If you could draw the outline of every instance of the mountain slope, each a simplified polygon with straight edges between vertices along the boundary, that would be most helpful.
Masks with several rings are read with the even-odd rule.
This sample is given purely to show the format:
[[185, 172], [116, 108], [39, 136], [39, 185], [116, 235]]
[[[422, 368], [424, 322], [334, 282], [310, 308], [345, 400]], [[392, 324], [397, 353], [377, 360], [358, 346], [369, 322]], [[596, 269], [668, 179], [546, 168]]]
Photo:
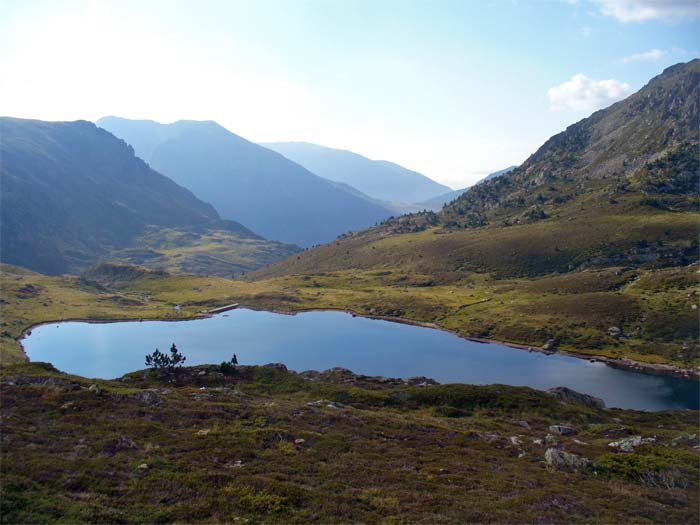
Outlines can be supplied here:
[[696, 60], [667, 69], [636, 94], [576, 124], [551, 139], [516, 170], [473, 187], [438, 214], [429, 211], [388, 220], [376, 227], [349, 235], [256, 272], [252, 278], [260, 280], [279, 277], [315, 280], [316, 286], [307, 293], [302, 280], [297, 296], [306, 295], [303, 308], [339, 308], [374, 315], [398, 316], [436, 324], [464, 335], [542, 347], [548, 340], [579, 353], [661, 362], [672, 361], [688, 367], [700, 362], [700, 346], [697, 339], [698, 188], [700, 175], [698, 117], [700, 62]]
[[412, 203], [419, 202], [450, 191], [449, 187], [442, 185], [419, 173], [407, 169], [392, 162], [372, 160], [350, 151], [335, 149], [303, 142], [278, 142], [261, 144], [279, 153], [303, 166], [312, 172], [327, 179], [347, 184], [376, 199], [393, 202]]
[[[431, 212], [404, 216], [352, 235], [263, 271], [261, 276], [347, 268], [415, 264], [414, 269], [423, 273], [453, 272], [456, 279], [462, 270], [491, 271], [501, 275], [538, 275], [590, 266], [620, 264], [672, 266], [697, 260], [698, 158], [698, 101], [700, 97], [700, 61], [696, 60], [669, 68], [634, 95], [583, 120], [548, 141], [522, 165], [511, 172], [475, 186], [437, 214]], [[398, 234], [417, 233], [409, 240]]]
[[194, 192], [197, 196], [213, 204], [222, 217], [242, 222], [265, 237], [306, 246], [326, 242], [347, 231], [367, 227], [392, 215], [391, 211], [377, 204], [352, 194], [315, 175], [279, 154], [237, 136], [214, 122], [180, 121], [167, 125], [154, 122], [105, 117], [98, 124], [131, 144], [139, 155], [153, 167]]
[[461, 189], [448, 192], [419, 203], [418, 205], [422, 210], [438, 211], [446, 205], [456, 199], [468, 190], [469, 188], [502, 175], [511, 171], [518, 166], [510, 166], [510, 167], [491, 173], [470, 186]]
[[[76, 272], [116, 250], [133, 247], [137, 237], [143, 234], [147, 226], [157, 229], [180, 229], [195, 237], [213, 227], [231, 242], [241, 239], [254, 240], [262, 244], [268, 243], [236, 222], [221, 220], [212, 206], [197, 199], [190, 191], [151, 169], [120, 139], [88, 122], [47, 122], [9, 118], [0, 118], [0, 174], [2, 182], [1, 209], [2, 261], [50, 274]], [[289, 249], [282, 249], [280, 255], [290, 255]]]
[[[448, 226], [466, 227], [490, 224], [518, 224], [556, 216], [563, 218], [579, 216], [582, 210], [597, 213], [619, 213], [632, 209], [647, 212], [653, 207], [649, 195], [658, 194], [656, 208], [680, 211], [693, 207], [698, 187], [698, 132], [700, 89], [700, 61], [696, 60], [670, 67], [635, 94], [573, 125], [550, 139], [518, 168], [503, 176], [476, 186], [445, 209], [441, 215]], [[665, 185], [658, 185], [650, 179], [658, 180], [667, 178]]]

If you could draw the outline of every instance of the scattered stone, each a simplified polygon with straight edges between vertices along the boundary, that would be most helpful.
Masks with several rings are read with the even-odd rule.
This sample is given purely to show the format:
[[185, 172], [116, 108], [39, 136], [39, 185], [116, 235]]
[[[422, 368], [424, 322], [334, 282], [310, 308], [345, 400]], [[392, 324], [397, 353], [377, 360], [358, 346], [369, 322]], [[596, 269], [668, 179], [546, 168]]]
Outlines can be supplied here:
[[640, 445], [647, 444], [655, 443], [656, 439], [652, 437], [648, 438], [643, 438], [639, 435], [634, 436], [610, 443], [607, 445], [614, 448], [618, 448], [622, 451], [627, 452], [633, 452], [636, 447]]
[[521, 421], [517, 421], [517, 424], [524, 428], [529, 430], [531, 428], [528, 422], [524, 420], [519, 420]]
[[149, 468], [148, 464], [144, 463], [138, 465], [137, 469], [142, 470], [147, 470]]
[[623, 333], [623, 332], [619, 327], [615, 326], [612, 326], [607, 329], [608, 336], [609, 335], [612, 337], [618, 338], [622, 337]]
[[560, 435], [573, 435], [577, 433], [576, 429], [569, 425], [559, 424], [561, 425], [550, 425], [548, 430], [552, 433]]
[[202, 430], [198, 430], [195, 434], [199, 436], [204, 436], [208, 435], [211, 431], [211, 429], [200, 429]]
[[595, 466], [595, 463], [590, 459], [567, 452], [557, 448], [550, 448], [546, 450], [544, 457], [547, 464], [551, 466], [558, 467], [571, 468], [575, 470], [591, 468]]
[[565, 402], [577, 402], [585, 404], [592, 407], [601, 409], [605, 408], [605, 404], [602, 399], [575, 391], [566, 387], [560, 386], [560, 387], [551, 388], [547, 392]]
[[158, 404], [162, 401], [160, 397], [152, 391], [148, 390], [138, 392], [135, 396], [138, 401], [144, 404], [149, 405], [154, 405]]
[[65, 403], [59, 408], [66, 410], [73, 408], [75, 404], [73, 401], [70, 401]]
[[693, 433], [685, 433], [678, 436], [671, 441], [671, 446], [675, 447], [680, 446], [686, 444], [690, 446], [696, 447], [700, 446], [700, 435]]
[[544, 441], [547, 446], [557, 446], [559, 445], [559, 441], [555, 436], [551, 434], [547, 434], [545, 437]]
[[95, 384], [91, 384], [88, 389], [89, 391], [94, 392], [94, 393], [99, 395], [101, 392], [101, 390], [99, 386]]
[[526, 451], [522, 451], [518, 454], [518, 458], [521, 458], [527, 455], [527, 452]]
[[196, 400], [201, 400], [210, 399], [214, 397], [212, 394], [206, 393], [193, 393], [192, 392], [191, 397]]
[[319, 400], [307, 403], [308, 406], [324, 406], [330, 408], [334, 408], [338, 409], [342, 408], [346, 408], [346, 406], [340, 403], [332, 401], [321, 399], [323, 400]]
[[544, 444], [544, 441], [541, 439], [537, 438], [532, 440], [533, 444], [540, 445], [540, 446]]
[[588, 443], [583, 441], [581, 441], [577, 439], [573, 439], [573, 442], [580, 445], [588, 445]]
[[197, 376], [206, 376], [207, 374], [208, 373], [204, 370], [197, 372]]
[[632, 434], [632, 430], [626, 427], [615, 427], [608, 429], [604, 432], [605, 437], [613, 437], [623, 435], [628, 435]]
[[129, 438], [123, 435], [119, 435], [118, 437], [111, 440], [103, 447], [104, 452], [111, 454], [114, 454], [120, 451], [127, 450], [134, 450], [139, 448], [136, 442]]
[[556, 340], [552, 339], [550, 339], [542, 346], [542, 350], [549, 351], [556, 351], [557, 349], [557, 345]]
[[522, 444], [522, 440], [517, 436], [510, 436], [509, 438], [509, 442], [513, 445], [518, 446]]
[[299, 445], [304, 444], [306, 440], [302, 438], [298, 438], [294, 440], [294, 444]]

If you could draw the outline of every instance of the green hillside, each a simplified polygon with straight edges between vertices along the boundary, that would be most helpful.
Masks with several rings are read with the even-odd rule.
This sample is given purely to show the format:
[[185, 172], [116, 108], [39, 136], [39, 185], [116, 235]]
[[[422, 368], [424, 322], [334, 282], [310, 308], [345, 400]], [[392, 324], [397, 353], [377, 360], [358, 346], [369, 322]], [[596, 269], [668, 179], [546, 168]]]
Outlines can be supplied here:
[[[320, 300], [308, 302], [367, 313], [378, 308], [417, 320], [434, 322], [468, 336], [485, 337], [539, 346], [552, 339], [578, 352], [648, 360], [668, 360], [687, 365], [699, 362], [700, 348], [697, 338], [698, 231], [700, 216], [698, 212], [698, 101], [700, 97], [700, 60], [669, 68], [634, 95], [585, 119], [550, 139], [518, 169], [475, 186], [438, 213], [427, 212], [394, 218], [376, 227], [346, 235], [326, 245], [299, 254], [255, 273], [253, 279], [317, 277], [332, 281], [333, 294], [318, 290]], [[380, 276], [386, 287], [358, 304], [357, 290], [368, 276]], [[464, 289], [476, 288], [478, 298], [493, 298], [489, 302], [465, 309]], [[627, 336], [619, 338], [606, 334], [610, 327], [621, 328]], [[432, 301], [420, 306], [430, 290], [436, 290]]]

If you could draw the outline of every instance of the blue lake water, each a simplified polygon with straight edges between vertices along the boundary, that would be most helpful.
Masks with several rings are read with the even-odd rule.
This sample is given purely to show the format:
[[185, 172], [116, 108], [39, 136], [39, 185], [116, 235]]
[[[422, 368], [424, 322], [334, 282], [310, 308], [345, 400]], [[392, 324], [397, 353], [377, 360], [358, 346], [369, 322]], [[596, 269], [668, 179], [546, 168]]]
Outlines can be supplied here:
[[656, 410], [683, 408], [697, 409], [700, 405], [700, 381], [645, 374], [612, 368], [604, 364], [571, 357], [530, 352], [501, 345], [472, 342], [439, 330], [353, 316], [339, 312], [311, 312], [289, 315], [243, 309], [238, 309], [212, 318], [175, 322], [152, 321], [107, 323], [68, 322], [37, 327], [22, 343], [31, 360], [51, 362], [62, 371], [95, 378], [114, 378], [135, 370], [145, 368], [144, 357], [156, 348], [166, 352], [174, 341], [187, 358], [186, 365], [220, 363], [236, 353], [240, 364], [263, 364], [280, 361], [293, 370], [323, 370], [338, 366], [346, 367], [357, 373], [395, 377], [428, 376], [442, 383], [503, 384], [527, 386], [539, 389], [563, 386], [602, 398], [611, 407]]

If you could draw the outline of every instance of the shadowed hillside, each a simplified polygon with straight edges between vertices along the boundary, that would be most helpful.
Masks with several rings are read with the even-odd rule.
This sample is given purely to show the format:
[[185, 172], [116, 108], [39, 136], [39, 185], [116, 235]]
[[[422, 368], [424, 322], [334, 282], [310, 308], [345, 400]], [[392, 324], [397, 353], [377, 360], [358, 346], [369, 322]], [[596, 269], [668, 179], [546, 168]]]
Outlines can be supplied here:
[[308, 246], [329, 241], [341, 233], [367, 227], [392, 215], [391, 210], [346, 191], [310, 172], [279, 154], [239, 137], [214, 122], [180, 121], [167, 125], [149, 121], [138, 121], [109, 117], [98, 120], [98, 125], [112, 132], [133, 146], [137, 153], [153, 167], [194, 192], [199, 197], [213, 204], [222, 217], [241, 222], [267, 238]]
[[[2, 261], [50, 274], [74, 273], [117, 250], [160, 249], [165, 246], [141, 241], [148, 227], [151, 237], [165, 236], [165, 230], [176, 229], [188, 234], [170, 245], [189, 246], [191, 241], [215, 233], [224, 240], [226, 254], [216, 268], [203, 259], [196, 263], [185, 253], [180, 261], [190, 260], [189, 269], [197, 272], [230, 274], [232, 270], [248, 270], [259, 267], [260, 263], [237, 264], [229, 258], [232, 252], [243, 254], [250, 258], [254, 251], [263, 246], [278, 255], [261, 259], [268, 263], [293, 253], [294, 248], [266, 241], [238, 223], [221, 220], [212, 206], [197, 199], [191, 192], [150, 168], [120, 139], [88, 122], [46, 122], [2, 117], [0, 121], [0, 174], [2, 178], [1, 214], [2, 232]], [[120, 259], [168, 267], [166, 261], [154, 262], [153, 257], [163, 256], [164, 252], [151, 250], [142, 260], [121, 252]], [[257, 245], [251, 250], [239, 243], [243, 241]]]

